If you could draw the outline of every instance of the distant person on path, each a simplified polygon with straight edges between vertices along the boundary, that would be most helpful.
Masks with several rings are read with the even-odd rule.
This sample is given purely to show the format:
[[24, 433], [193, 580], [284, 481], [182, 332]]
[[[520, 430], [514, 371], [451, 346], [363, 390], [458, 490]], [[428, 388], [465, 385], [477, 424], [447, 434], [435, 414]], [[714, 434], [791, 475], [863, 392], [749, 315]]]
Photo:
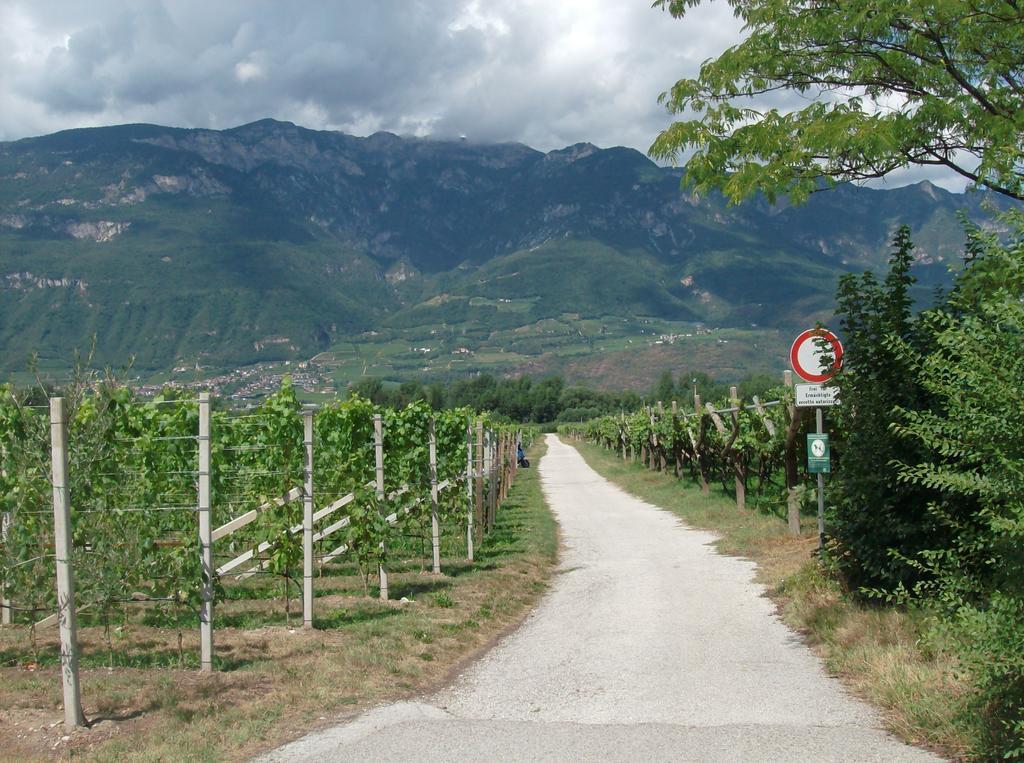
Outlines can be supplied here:
[[529, 466], [529, 462], [525, 457], [525, 455], [521, 445], [521, 443], [517, 443], [517, 461], [520, 466], [525, 468]]

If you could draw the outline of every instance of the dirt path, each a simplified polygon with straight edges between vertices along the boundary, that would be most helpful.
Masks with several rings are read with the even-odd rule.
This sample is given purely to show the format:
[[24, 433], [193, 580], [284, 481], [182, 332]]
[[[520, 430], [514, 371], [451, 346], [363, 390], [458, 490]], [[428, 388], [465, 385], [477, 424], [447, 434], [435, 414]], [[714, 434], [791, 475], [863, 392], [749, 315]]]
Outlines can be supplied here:
[[561, 526], [565, 548], [560, 569], [550, 591], [523, 626], [465, 672], [450, 688], [417, 702], [396, 703], [371, 710], [350, 723], [313, 734], [268, 755], [264, 760], [480, 760], [935, 761], [935, 757], [887, 737], [870, 708], [848, 696], [793, 633], [779, 623], [753, 576], [753, 563], [717, 554], [708, 544], [713, 536], [684, 527], [674, 516], [626, 494], [591, 470], [576, 451], [549, 434], [549, 452], [539, 466], [544, 492]]

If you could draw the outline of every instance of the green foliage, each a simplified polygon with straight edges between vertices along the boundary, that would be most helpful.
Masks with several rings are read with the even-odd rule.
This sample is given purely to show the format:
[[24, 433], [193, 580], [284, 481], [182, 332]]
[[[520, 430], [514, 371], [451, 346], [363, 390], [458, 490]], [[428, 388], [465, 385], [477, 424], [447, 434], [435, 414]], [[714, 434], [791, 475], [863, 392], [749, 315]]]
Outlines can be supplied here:
[[[650, 152], [658, 158], [673, 159], [689, 149], [697, 149], [687, 163], [687, 181], [700, 189], [719, 188], [734, 202], [761, 191], [771, 199], [782, 192], [799, 202], [825, 182], [879, 177], [908, 164], [945, 166], [986, 187], [1016, 198], [1024, 198], [1024, 143], [1019, 116], [1024, 110], [1024, 93], [1019, 82], [1024, 55], [1024, 7], [1004, 0], [909, 2], [904, 0], [825, 2], [777, 2], [773, 0], [729, 0], [734, 12], [745, 24], [746, 39], [703, 64], [697, 78], [680, 80], [662, 98], [672, 113], [695, 113], [698, 117], [672, 124], [656, 140]], [[777, 93], [798, 95], [806, 105], [796, 108], [759, 108], [754, 98]], [[679, 17], [702, 0], [658, 0], [654, 3]]]
[[[127, 387], [88, 374], [63, 390], [67, 406], [72, 543], [79, 607], [90, 607], [109, 626], [111, 614], [127, 600], [149, 600], [162, 607], [195, 609], [199, 603], [201, 574], [196, 514], [198, 403], [193, 397], [137, 399]], [[466, 470], [466, 427], [476, 416], [467, 408], [435, 412], [423, 401], [399, 410], [380, 408], [362, 397], [323, 405], [314, 416], [314, 510], [320, 510], [351, 492], [355, 498], [327, 523], [348, 516], [345, 531], [316, 541], [314, 553], [319, 558], [343, 546], [368, 576], [386, 561], [391, 537], [430, 536], [430, 500], [429, 440], [432, 421], [437, 445], [437, 480], [456, 484], [439, 495], [439, 512], [442, 522], [461, 522], [465, 514], [465, 492], [456, 489]], [[292, 384], [287, 380], [258, 407], [240, 412], [214, 410], [211, 415], [211, 511], [213, 528], [262, 506], [255, 519], [214, 544], [215, 566], [250, 550], [255, 571], [283, 578], [286, 587], [302, 578], [302, 500], [274, 501], [304, 483], [305, 457], [303, 415]], [[17, 618], [31, 623], [54, 609], [53, 516], [50, 485], [49, 420], [46, 408], [31, 406], [10, 387], [0, 387], [0, 508], [7, 519], [0, 549], [0, 576], [15, 602]], [[375, 487], [374, 414], [383, 416], [385, 497], [378, 497]], [[487, 420], [488, 428], [505, 431], [500, 425]]]
[[986, 758], [1024, 759], [1024, 498], [1024, 303], [1024, 228], [1017, 219], [1014, 238], [1004, 246], [991, 234], [972, 232], [975, 260], [960, 281], [947, 309], [927, 314], [924, 327], [934, 342], [922, 350], [905, 341], [893, 340], [893, 351], [907, 364], [935, 402], [928, 408], [899, 407], [892, 431], [906, 447], [927, 454], [920, 458], [898, 457], [894, 465], [900, 483], [924, 488], [939, 496], [928, 505], [930, 516], [952, 534], [948, 543], [933, 544], [909, 560], [927, 576], [913, 592], [932, 597], [940, 606], [945, 628], [951, 631], [961, 659], [979, 689], [976, 701], [982, 732], [977, 754]]
[[831, 413], [839, 422], [841, 461], [831, 486], [828, 526], [834, 540], [833, 552], [839, 570], [853, 590], [865, 587], [890, 590], [918, 582], [920, 571], [905, 559], [943, 542], [950, 534], [928, 511], [926, 506], [938, 496], [929, 486], [898, 481], [893, 460], [922, 457], [922, 451], [896, 436], [889, 428], [896, 407], [920, 411], [928, 406], [928, 394], [916, 380], [913, 367], [894, 347], [895, 340], [917, 348], [924, 342], [921, 329], [911, 315], [908, 292], [913, 281], [910, 271], [913, 247], [906, 227], [895, 233], [889, 274], [881, 284], [871, 273], [843, 277], [836, 296], [845, 351], [843, 366], [836, 378], [843, 404]]
[[785, 429], [784, 403], [791, 400], [792, 392], [784, 388], [776, 387], [764, 391], [767, 399], [777, 403], [760, 411], [738, 399], [720, 398], [712, 405], [718, 410], [738, 408], [735, 412], [716, 415], [724, 430], [720, 432], [714, 417], [704, 408], [698, 413], [682, 410], [675, 414], [644, 408], [631, 413], [599, 417], [579, 424], [563, 424], [559, 431], [577, 434], [624, 455], [646, 453], [653, 464], [669, 466], [677, 462], [696, 479], [719, 481], [726, 490], [732, 489], [734, 477], [739, 476], [745, 483], [756, 478], [756, 498], [762, 507], [771, 511], [781, 509], [784, 494], [776, 481], [783, 464]]
[[[0, 227], [0, 370], [20, 373], [34, 351], [46, 369], [62, 370], [74, 347], [85, 347], [95, 334], [97, 363], [120, 368], [129, 360], [140, 374], [201, 366], [209, 374], [257, 363], [309, 358], [338, 346], [354, 354], [356, 372], [337, 377], [341, 382], [360, 377], [385, 335], [406, 348], [402, 367], [370, 368], [397, 381], [420, 375], [424, 366], [452, 378], [485, 369], [523, 369], [526, 358], [592, 356], [632, 349], [651, 337], [637, 317], [720, 326], [793, 327], [831, 308], [834, 279], [846, 262], [875, 268], [890, 225], [907, 222], [933, 256], [950, 258], [961, 249], [955, 211], [964, 206], [979, 220], [980, 194], [958, 197], [933, 188], [880, 191], [845, 188], [812, 200], [806, 209], [772, 209], [760, 203], [730, 209], [718, 195], [679, 203], [679, 174], [627, 149], [551, 152], [549, 161], [526, 147], [472, 146], [435, 141], [397, 140], [383, 153], [373, 140], [270, 123], [192, 137], [161, 127], [96, 128], [0, 145]], [[109, 231], [111, 240], [74, 239], [68, 227]], [[161, 190], [154, 177], [179, 180], [178, 192]], [[461, 178], [458, 189], [436, 179], [451, 171]], [[410, 170], [396, 177], [388, 168], [394, 161]], [[931, 271], [946, 283], [945, 267], [934, 264]], [[431, 354], [407, 352], [429, 342]], [[476, 355], [451, 355], [464, 346]]]

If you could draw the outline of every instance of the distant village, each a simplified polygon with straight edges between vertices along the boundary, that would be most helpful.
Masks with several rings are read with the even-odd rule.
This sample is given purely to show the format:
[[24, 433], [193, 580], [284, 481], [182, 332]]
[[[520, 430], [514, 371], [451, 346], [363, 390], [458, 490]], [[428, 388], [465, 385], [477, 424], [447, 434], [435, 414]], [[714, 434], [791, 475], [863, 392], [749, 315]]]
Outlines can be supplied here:
[[[173, 379], [163, 383], [142, 385], [138, 391], [143, 395], [156, 395], [166, 389], [205, 390], [224, 398], [241, 402], [260, 399], [277, 390], [285, 376], [289, 376], [294, 387], [309, 393], [330, 395], [337, 393], [333, 380], [321, 374], [317, 366], [307, 361], [296, 362], [284, 361], [272, 363], [264, 363], [233, 370], [216, 376], [185, 381], [180, 379]], [[196, 367], [181, 366], [174, 369], [174, 374], [199, 373]]]

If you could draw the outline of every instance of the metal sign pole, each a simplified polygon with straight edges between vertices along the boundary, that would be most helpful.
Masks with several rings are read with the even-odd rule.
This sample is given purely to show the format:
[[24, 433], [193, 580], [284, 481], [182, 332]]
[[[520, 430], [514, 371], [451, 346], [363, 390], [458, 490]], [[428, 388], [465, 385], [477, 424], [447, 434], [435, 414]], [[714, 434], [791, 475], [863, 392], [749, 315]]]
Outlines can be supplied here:
[[[818, 522], [819, 544], [819, 550], [823, 550], [824, 546], [824, 477], [823, 473], [819, 471], [817, 475], [818, 495]], [[819, 407], [815, 409], [816, 413], [816, 418], [817, 434], [824, 434], [823, 423], [823, 409]]]

